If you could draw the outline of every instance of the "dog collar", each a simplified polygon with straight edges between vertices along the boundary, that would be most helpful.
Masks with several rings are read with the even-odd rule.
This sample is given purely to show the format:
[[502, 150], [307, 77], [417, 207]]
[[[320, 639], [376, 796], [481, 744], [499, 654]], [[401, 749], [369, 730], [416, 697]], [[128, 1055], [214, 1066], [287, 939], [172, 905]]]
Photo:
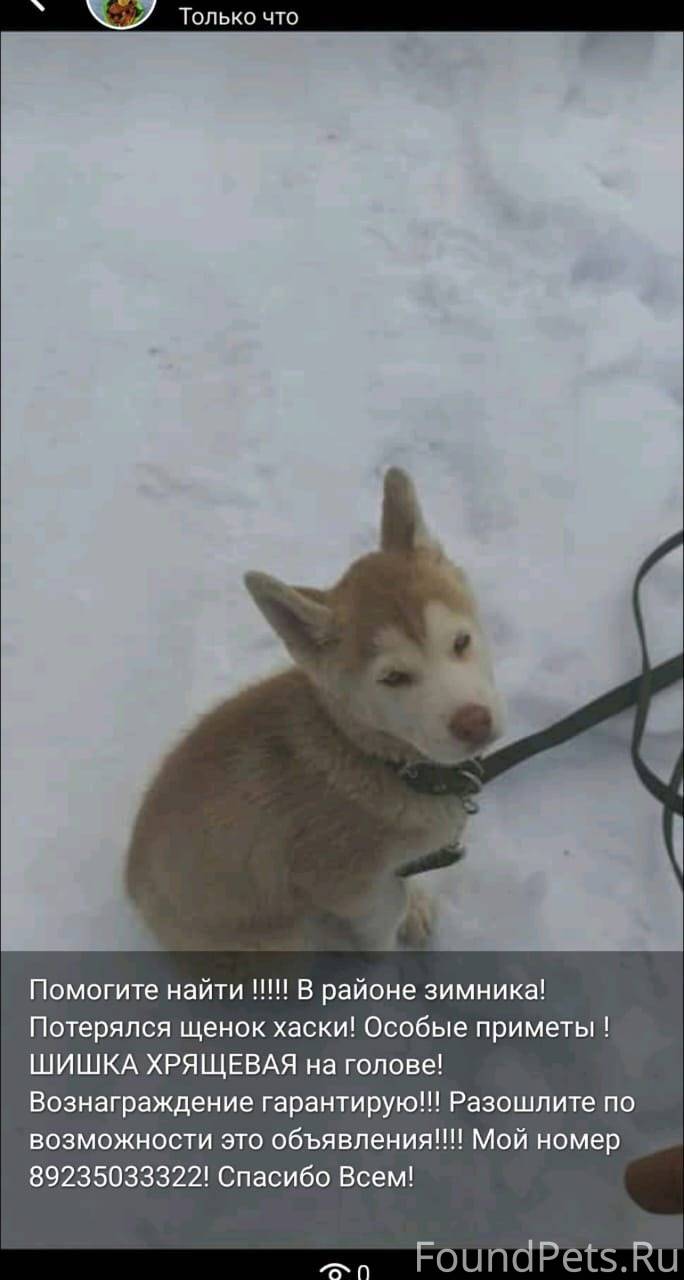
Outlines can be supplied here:
[[479, 807], [473, 797], [481, 791], [484, 780], [484, 768], [480, 758], [474, 758], [456, 766], [445, 766], [433, 763], [418, 763], [386, 762], [396, 775], [412, 789], [421, 794], [439, 796], [452, 795], [461, 798], [467, 813], [476, 813]]
[[[484, 780], [484, 769], [480, 760], [475, 758], [457, 766], [446, 766], [430, 763], [411, 764], [398, 762], [386, 762], [393, 772], [413, 790], [421, 794], [442, 797], [450, 795], [460, 798], [464, 809], [470, 815], [478, 812], [479, 806], [474, 797], [481, 791]], [[462, 843], [458, 839], [402, 869], [399, 874], [402, 878], [420, 872], [448, 866], [462, 860], [466, 851]]]

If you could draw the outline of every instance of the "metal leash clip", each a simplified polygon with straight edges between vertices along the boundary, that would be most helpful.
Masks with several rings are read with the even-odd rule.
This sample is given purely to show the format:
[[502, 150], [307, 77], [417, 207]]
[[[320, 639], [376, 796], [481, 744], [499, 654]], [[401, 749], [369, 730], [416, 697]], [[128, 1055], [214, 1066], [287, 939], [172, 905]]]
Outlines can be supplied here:
[[484, 781], [484, 767], [481, 758], [477, 757], [469, 761], [464, 765], [460, 767], [460, 775], [469, 782], [472, 788], [473, 793], [478, 793], [482, 790]]
[[484, 775], [484, 770], [480, 757], [475, 757], [459, 770], [462, 778], [468, 783], [471, 792], [463, 798], [463, 807], [468, 815], [473, 815], [479, 812], [479, 803], [473, 798], [483, 789]]

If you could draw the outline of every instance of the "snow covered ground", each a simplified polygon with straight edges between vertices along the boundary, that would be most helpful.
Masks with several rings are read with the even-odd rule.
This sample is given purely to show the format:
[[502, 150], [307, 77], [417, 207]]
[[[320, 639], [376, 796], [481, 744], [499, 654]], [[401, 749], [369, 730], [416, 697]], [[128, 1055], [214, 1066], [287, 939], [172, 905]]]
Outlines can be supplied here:
[[[152, 945], [122, 898], [122, 861], [138, 796], [161, 751], [206, 707], [282, 661], [280, 649], [241, 585], [247, 567], [322, 586], [375, 543], [382, 472], [394, 462], [413, 472], [433, 526], [475, 580], [490, 627], [513, 738], [541, 727], [639, 669], [628, 592], [643, 555], [680, 525], [681, 400], [681, 40], [676, 34], [148, 34], [122, 43], [97, 34], [4, 38], [4, 947], [132, 949]], [[658, 807], [642, 789], [628, 759], [631, 716], [624, 717], [493, 784], [471, 829], [469, 858], [442, 877], [446, 899], [437, 945], [457, 949], [656, 949], [679, 945], [680, 902], [662, 845]], [[655, 660], [680, 648], [681, 559], [659, 568], [645, 595]], [[680, 693], [658, 698], [647, 745], [648, 760], [668, 774], [680, 736]]]

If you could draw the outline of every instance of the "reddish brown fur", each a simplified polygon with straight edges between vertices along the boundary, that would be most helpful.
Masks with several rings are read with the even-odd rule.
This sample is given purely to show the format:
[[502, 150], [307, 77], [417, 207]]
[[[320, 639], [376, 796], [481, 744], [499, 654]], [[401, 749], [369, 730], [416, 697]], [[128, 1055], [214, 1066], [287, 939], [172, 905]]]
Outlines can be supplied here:
[[[423, 892], [395, 875], [401, 864], [441, 846], [461, 831], [466, 815], [455, 797], [422, 796], [410, 790], [377, 756], [403, 750], [404, 744], [376, 738], [332, 713], [306, 669], [304, 663], [245, 690], [209, 713], [167, 757], [145, 796], [132, 835], [127, 874], [128, 890], [163, 945], [176, 951], [282, 951], [322, 945], [311, 940], [321, 921], [332, 917], [375, 946], [394, 946], [399, 926], [408, 940], [421, 941], [429, 930], [430, 913]], [[409, 477], [393, 470], [386, 480], [383, 526], [388, 538], [406, 541], [360, 559], [330, 591], [288, 588], [262, 575], [252, 575], [251, 594], [276, 601], [271, 621], [280, 632], [292, 598], [300, 620], [293, 617], [286, 639], [306, 636], [301, 597], [313, 601], [309, 661], [324, 661], [326, 647], [351, 670], [367, 659], [379, 627], [396, 626], [420, 641], [426, 600], [438, 600], [466, 614], [474, 605], [464, 578], [427, 539]], [[327, 605], [332, 612], [327, 637], [323, 636], [326, 610], [314, 606]]]
[[373, 654], [375, 638], [385, 628], [394, 627], [419, 645], [424, 639], [426, 601], [439, 601], [456, 612], [468, 615], [474, 605], [463, 575], [438, 552], [426, 549], [409, 554], [401, 552], [373, 552], [356, 561], [329, 592], [317, 592], [312, 597], [332, 608], [336, 621], [335, 633], [340, 641], [339, 655], [342, 662], [351, 669], [360, 669]]

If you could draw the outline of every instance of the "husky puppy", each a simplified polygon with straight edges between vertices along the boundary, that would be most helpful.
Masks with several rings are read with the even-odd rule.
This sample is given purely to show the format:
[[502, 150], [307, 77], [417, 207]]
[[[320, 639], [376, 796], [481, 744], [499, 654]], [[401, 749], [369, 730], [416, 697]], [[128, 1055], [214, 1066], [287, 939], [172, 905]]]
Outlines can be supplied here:
[[331, 589], [295, 587], [259, 572], [247, 572], [244, 582], [260, 611], [282, 640], [295, 665], [240, 692], [206, 715], [166, 758], [145, 796], [133, 830], [127, 869], [128, 892], [161, 944], [174, 952], [392, 950], [401, 942], [414, 946], [424, 943], [432, 927], [433, 902], [421, 885], [396, 875], [401, 866], [454, 840], [463, 829], [467, 815], [459, 797], [419, 794], [388, 762], [458, 764], [477, 754], [501, 733], [502, 710], [475, 598], [463, 571], [452, 564], [426, 527], [411, 478], [395, 467], [385, 477], [380, 549], [357, 560]]

